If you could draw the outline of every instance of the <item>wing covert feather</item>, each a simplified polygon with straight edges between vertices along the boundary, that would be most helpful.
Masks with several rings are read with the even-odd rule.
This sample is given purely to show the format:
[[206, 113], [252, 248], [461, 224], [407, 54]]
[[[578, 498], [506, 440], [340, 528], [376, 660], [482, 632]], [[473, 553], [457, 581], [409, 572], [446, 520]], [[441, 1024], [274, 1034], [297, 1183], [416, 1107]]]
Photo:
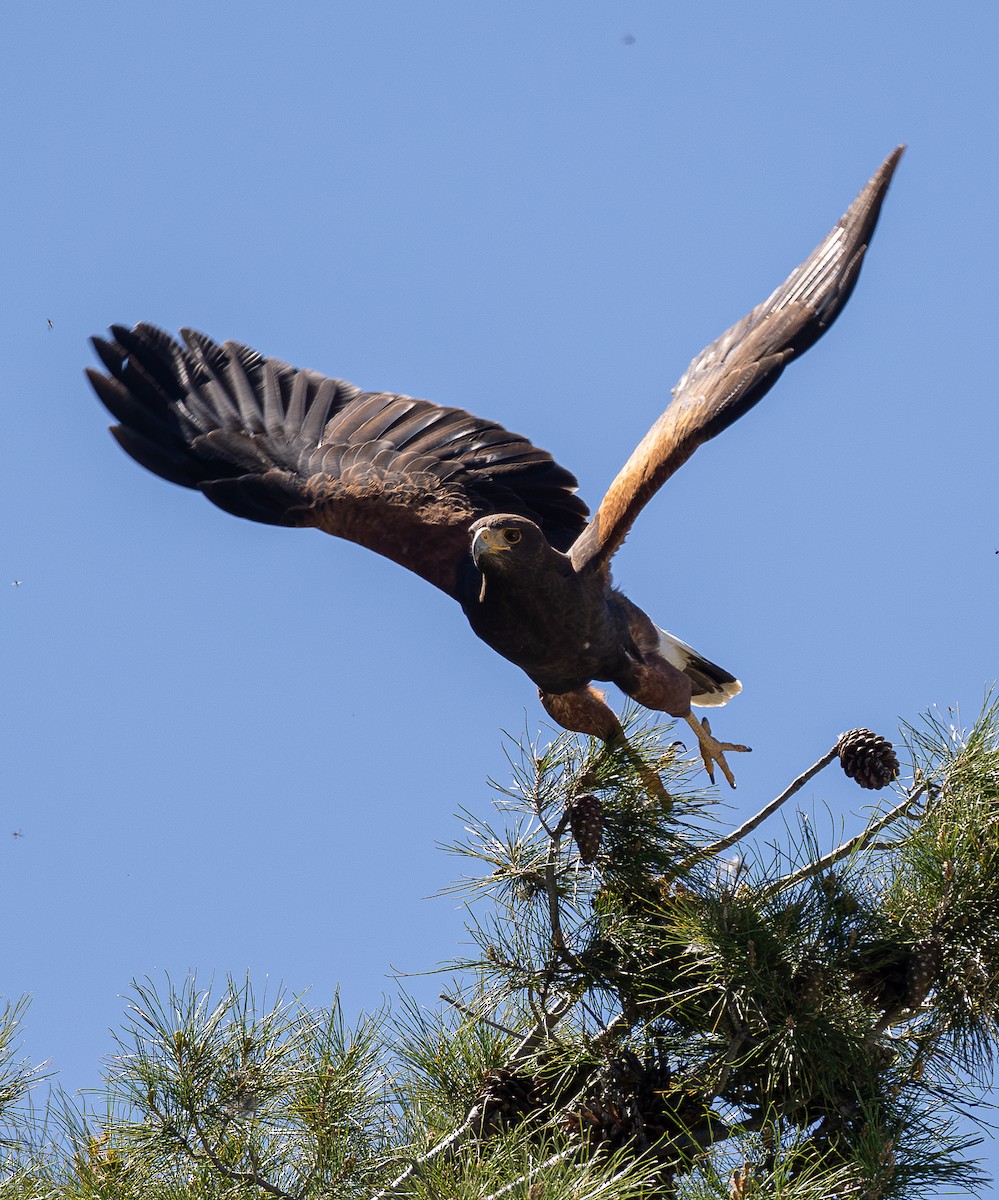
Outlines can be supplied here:
[[756, 404], [773, 386], [789, 361], [811, 347], [840, 314], [855, 286], [885, 195], [905, 147], [899, 147], [890, 154], [831, 232], [802, 264], [762, 303], [713, 342], [693, 360], [673, 390], [671, 402], [616, 476], [595, 514], [569, 553], [577, 570], [603, 570], [628, 533], [640, 511], [662, 485], [700, 445], [717, 435]]

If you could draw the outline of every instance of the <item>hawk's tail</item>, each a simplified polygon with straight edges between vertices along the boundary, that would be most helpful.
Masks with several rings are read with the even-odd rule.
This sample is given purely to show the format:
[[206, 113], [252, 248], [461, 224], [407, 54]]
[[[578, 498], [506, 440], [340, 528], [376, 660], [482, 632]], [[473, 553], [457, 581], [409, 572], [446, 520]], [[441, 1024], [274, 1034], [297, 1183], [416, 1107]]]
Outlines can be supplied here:
[[691, 704], [700, 707], [712, 707], [724, 705], [742, 690], [741, 682], [729, 673], [703, 657], [690, 646], [666, 631], [656, 626], [659, 637], [658, 653], [672, 665], [687, 675], [693, 685]]

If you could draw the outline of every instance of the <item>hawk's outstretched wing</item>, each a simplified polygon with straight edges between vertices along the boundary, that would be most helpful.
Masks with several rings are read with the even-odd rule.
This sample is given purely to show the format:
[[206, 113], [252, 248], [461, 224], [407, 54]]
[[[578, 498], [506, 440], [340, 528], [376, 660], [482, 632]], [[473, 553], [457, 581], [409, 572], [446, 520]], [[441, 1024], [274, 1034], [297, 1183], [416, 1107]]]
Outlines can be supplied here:
[[200, 334], [185, 330], [183, 346], [153, 325], [141, 324], [132, 329], [114, 326], [111, 340], [94, 339], [94, 346], [109, 374], [87, 371], [98, 396], [120, 423], [111, 430], [124, 449], [141, 464], [169, 481], [200, 490], [216, 505], [236, 515], [280, 526], [313, 526], [380, 552], [455, 596], [459, 567], [469, 553], [468, 525], [476, 518], [498, 512], [525, 515], [538, 523], [553, 546], [567, 550], [585, 524], [587, 508], [575, 493], [576, 479], [525, 438], [461, 410], [389, 393], [365, 393], [348, 383], [264, 357], [237, 343], [216, 344]]
[[674, 388], [672, 401], [616, 476], [596, 513], [570, 551], [575, 569], [586, 572], [605, 568], [645, 504], [697, 447], [716, 435], [755, 405], [774, 384], [789, 361], [805, 352], [828, 329], [846, 303], [854, 287], [889, 184], [905, 147], [899, 147], [889, 156], [827, 237], [771, 296], [699, 354]]

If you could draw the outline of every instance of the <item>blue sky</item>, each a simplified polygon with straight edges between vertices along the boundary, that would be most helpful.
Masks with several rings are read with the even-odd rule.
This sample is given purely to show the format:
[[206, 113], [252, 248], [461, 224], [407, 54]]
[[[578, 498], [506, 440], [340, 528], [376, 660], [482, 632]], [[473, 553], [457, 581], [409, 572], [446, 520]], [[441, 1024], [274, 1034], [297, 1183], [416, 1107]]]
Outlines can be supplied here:
[[[656, 416], [691, 356], [769, 292], [825, 233], [890, 149], [909, 143], [857, 292], [838, 325], [750, 415], [698, 453], [649, 505], [615, 563], [618, 583], [657, 620], [739, 675], [746, 691], [714, 719], [715, 731], [755, 746], [739, 763], [732, 819], [755, 810], [855, 724], [891, 732], [934, 703], [974, 715], [997, 671], [994, 345], [997, 12], [988, 5], [549, 3], [190, 4], [36, 3], [9, 8], [0, 53], [0, 111], [6, 178], [0, 197], [4, 277], [0, 602], [5, 708], [0, 782], [1, 995], [33, 994], [24, 1051], [50, 1061], [69, 1089], [94, 1085], [131, 977], [244, 972], [327, 1002], [338, 983], [349, 1013], [394, 994], [391, 970], [426, 970], [460, 950], [464, 916], [451, 899], [427, 899], [463, 868], [435, 847], [459, 835], [458, 809], [489, 810], [488, 776], [505, 778], [504, 733], [543, 725], [531, 684], [474, 638], [452, 602], [385, 560], [317, 533], [255, 527], [143, 472], [115, 447], [81, 370], [93, 361], [86, 339], [112, 322], [189, 326], [361, 384], [466, 407], [527, 434], [575, 472], [591, 506]], [[870, 799], [826, 772], [804, 799], [847, 815]], [[431, 1001], [438, 981], [416, 979], [410, 989]]]

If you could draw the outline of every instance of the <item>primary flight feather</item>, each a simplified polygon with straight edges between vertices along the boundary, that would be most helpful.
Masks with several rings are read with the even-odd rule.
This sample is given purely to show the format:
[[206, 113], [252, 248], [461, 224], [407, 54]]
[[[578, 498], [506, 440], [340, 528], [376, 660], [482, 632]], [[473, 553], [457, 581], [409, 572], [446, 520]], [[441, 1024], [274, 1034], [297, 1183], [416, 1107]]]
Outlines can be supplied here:
[[810, 347], [834, 321], [852, 292], [894, 170], [902, 154], [901, 146], [889, 156], [827, 237], [771, 296], [699, 354], [674, 388], [671, 402], [616, 477], [592, 518], [576, 492], [575, 477], [525, 438], [466, 412], [401, 395], [363, 392], [351, 384], [269, 358], [235, 342], [218, 343], [187, 329], [181, 343], [152, 325], [112, 326], [110, 339], [93, 339], [106, 372], [87, 370], [93, 387], [118, 424], [111, 429], [124, 450], [155, 474], [204, 493], [214, 504], [238, 516], [275, 525], [316, 528], [366, 546], [424, 577], [459, 602], [475, 633], [534, 680], [547, 711], [563, 726], [613, 742], [623, 739], [620, 723], [592, 681], [611, 681], [642, 705], [686, 720], [697, 735], [709, 775], [715, 762], [735, 786], [724, 752], [747, 748], [714, 740], [707, 723], [694, 718], [690, 707], [723, 704], [742, 688], [736, 679], [660, 628], [612, 584], [609, 563], [647, 501], [694, 450], [746, 413], [771, 388], [787, 364]]

